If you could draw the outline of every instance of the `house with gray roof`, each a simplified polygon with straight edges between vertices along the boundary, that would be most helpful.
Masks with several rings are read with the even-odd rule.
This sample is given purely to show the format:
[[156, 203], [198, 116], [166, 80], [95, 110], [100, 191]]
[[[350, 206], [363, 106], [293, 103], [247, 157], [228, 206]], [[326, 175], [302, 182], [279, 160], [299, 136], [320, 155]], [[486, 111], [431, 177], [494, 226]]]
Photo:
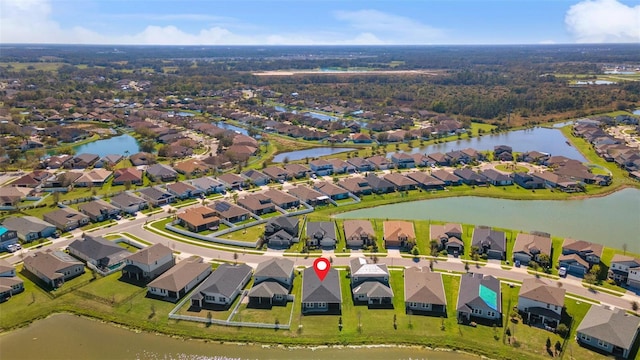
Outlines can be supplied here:
[[219, 266], [201, 285], [191, 296], [191, 306], [195, 308], [214, 308], [217, 306], [224, 308], [228, 308], [235, 300], [247, 284], [251, 278], [252, 272], [252, 268], [245, 264], [239, 264], [235, 265], [223, 263]]
[[5, 260], [0, 258], [0, 303], [6, 301], [13, 296], [23, 291], [24, 289], [24, 284], [22, 279], [16, 276], [16, 271], [15, 267]]
[[565, 289], [555, 286], [550, 285], [541, 279], [537, 278], [526, 278], [523, 282], [518, 295], [518, 310], [525, 315], [523, 317], [527, 323], [532, 324], [541, 323], [547, 327], [556, 328], [561, 320], [562, 311], [564, 307]]
[[406, 174], [407, 177], [417, 182], [418, 186], [426, 190], [439, 190], [444, 189], [445, 185], [443, 181], [436, 178], [430, 175], [425, 172], [417, 171]]
[[51, 236], [55, 233], [56, 227], [53, 225], [39, 218], [31, 216], [24, 216], [22, 217], [10, 217], [3, 220], [2, 225], [8, 229], [16, 231], [18, 238], [25, 242], [30, 242], [40, 238], [46, 238]]
[[244, 172], [242, 175], [249, 182], [256, 186], [263, 186], [269, 183], [271, 178], [267, 175], [259, 171], [251, 169]]
[[323, 281], [317, 276], [313, 267], [308, 267], [303, 271], [302, 288], [302, 314], [340, 314], [341, 310], [342, 296], [341, 292], [339, 271], [334, 268], [330, 268]]
[[274, 305], [284, 305], [293, 298], [288, 296], [292, 286], [294, 274], [294, 261], [284, 258], [272, 258], [259, 263], [254, 273], [254, 284], [248, 294], [250, 305], [261, 307], [270, 307]]
[[361, 172], [372, 171], [375, 169], [375, 165], [366, 159], [359, 157], [354, 157], [346, 160], [349, 164], [353, 166], [356, 171]]
[[340, 179], [337, 185], [345, 189], [353, 194], [357, 196], [368, 195], [372, 193], [372, 189], [367, 180], [361, 177], [345, 177], [347, 178]]
[[617, 308], [613, 309], [606, 306], [602, 306], [592, 305], [580, 324], [577, 329], [576, 338], [579, 344], [585, 346], [596, 349], [599, 351], [611, 354], [617, 357], [628, 359], [636, 341], [640, 324], [640, 317], [627, 314], [625, 310]]
[[475, 226], [473, 233], [471, 245], [477, 247], [479, 254], [486, 254], [488, 258], [493, 259], [504, 260], [506, 256], [506, 236], [504, 232], [491, 229], [490, 227], [482, 226]]
[[119, 214], [123, 210], [103, 200], [99, 199], [85, 203], [81, 204], [78, 208], [80, 212], [88, 216], [92, 222], [101, 222], [109, 219]]
[[383, 176], [384, 180], [390, 182], [394, 187], [396, 191], [404, 191], [413, 190], [417, 188], [418, 184], [416, 181], [399, 173], [390, 173]]
[[378, 194], [394, 192], [395, 188], [394, 184], [387, 180], [383, 178], [379, 177], [376, 174], [370, 173], [363, 178], [365, 179], [371, 188], [372, 192]]
[[335, 185], [333, 183], [326, 181], [316, 182], [314, 185], [314, 189], [327, 196], [333, 200], [345, 199], [349, 197], [349, 192], [345, 189]]
[[301, 201], [306, 203], [312, 206], [327, 204], [329, 197], [309, 187], [303, 185], [299, 185], [299, 186], [289, 189], [288, 193], [296, 197]]
[[238, 205], [239, 205], [259, 216], [264, 214], [271, 213], [276, 211], [275, 206], [271, 198], [261, 193], [252, 193], [237, 200]]
[[157, 186], [152, 187], [146, 188], [139, 190], [141, 197], [147, 201], [155, 206], [161, 206], [166, 205], [175, 201], [175, 196], [167, 191]]
[[280, 217], [271, 218], [265, 226], [265, 239], [270, 248], [277, 248], [281, 249], [290, 247], [294, 243], [298, 243], [299, 223], [299, 219], [292, 217], [278, 216]]
[[335, 226], [334, 222], [330, 221], [326, 221], [314, 222], [311, 221], [307, 222], [306, 233], [308, 239], [306, 244], [311, 247], [319, 247], [325, 249], [334, 249], [337, 242], [337, 238]]
[[190, 180], [190, 183], [197, 188], [207, 194], [217, 193], [221, 193], [225, 191], [225, 186], [219, 181], [211, 177], [203, 177], [199, 178]]
[[404, 273], [405, 305], [405, 309], [407, 313], [418, 314], [432, 314], [438, 316], [446, 316], [446, 308], [447, 302], [441, 273], [437, 272], [433, 272], [427, 267], [411, 267], [406, 269]]
[[90, 268], [91, 265], [104, 274], [108, 274], [116, 271], [124, 266], [124, 261], [131, 253], [114, 242], [110, 241], [98, 236], [91, 236], [85, 234], [83, 238], [73, 241], [67, 248], [70, 254], [86, 262]]
[[178, 173], [174, 169], [167, 165], [163, 164], [153, 164], [146, 169], [146, 174], [148, 178], [152, 181], [158, 181], [165, 182], [174, 181], [177, 179]]
[[350, 261], [351, 286], [354, 303], [359, 304], [366, 304], [370, 306], [392, 306], [393, 292], [389, 284], [390, 278], [390, 274], [386, 264], [377, 264], [366, 258], [362, 257], [358, 257]]
[[498, 186], [504, 186], [513, 185], [514, 182], [512, 177], [506, 174], [500, 172], [493, 169], [487, 169], [480, 172], [480, 175], [488, 181], [491, 185]]
[[54, 251], [50, 250], [36, 252], [24, 258], [24, 269], [25, 269], [43, 281], [49, 287], [55, 289], [63, 285], [65, 281], [85, 273], [84, 264], [80, 262], [68, 254], [61, 251]]
[[212, 268], [210, 264], [205, 262], [200, 257], [194, 256], [180, 262], [156, 278], [147, 285], [147, 290], [149, 295], [160, 298], [165, 301], [176, 302], [192, 289], [209, 276], [212, 272]]
[[124, 212], [130, 214], [134, 214], [139, 211], [148, 207], [148, 202], [142, 198], [133, 194], [129, 192], [124, 192], [110, 198], [110, 203]]
[[186, 199], [200, 196], [203, 192], [203, 191], [190, 184], [186, 182], [177, 182], [175, 183], [167, 184], [166, 188], [169, 193], [180, 199]]
[[69, 207], [66, 207], [46, 213], [43, 216], [44, 220], [52, 224], [62, 231], [66, 232], [88, 224], [90, 219], [89, 216], [83, 214]]
[[462, 183], [473, 186], [486, 186], [487, 182], [485, 178], [471, 169], [467, 168], [461, 168], [459, 169], [455, 169], [453, 173], [455, 175], [462, 179]]
[[292, 164], [288, 164], [284, 165], [284, 169], [289, 175], [291, 177], [299, 179], [309, 177], [312, 172], [310, 168], [301, 164], [298, 164], [294, 163]]
[[478, 273], [468, 273], [461, 276], [457, 306], [457, 313], [458, 321], [462, 323], [468, 323], [477, 319], [486, 320], [497, 323], [500, 322], [502, 315], [502, 297], [501, 293], [500, 280], [490, 275], [485, 276]]
[[214, 210], [217, 216], [226, 221], [233, 223], [244, 221], [250, 218], [250, 212], [244, 208], [223, 200], [218, 200], [208, 206], [210, 208]]
[[128, 256], [125, 260], [125, 265], [122, 269], [122, 278], [133, 280], [140, 282], [148, 282], [152, 280], [175, 265], [175, 259], [172, 250], [163, 244], [157, 243]]
[[462, 183], [462, 179], [454, 174], [448, 171], [441, 169], [436, 169], [438, 170], [433, 170], [430, 175], [435, 178], [442, 181], [447, 186], [453, 185], [454, 186], [461, 185]]

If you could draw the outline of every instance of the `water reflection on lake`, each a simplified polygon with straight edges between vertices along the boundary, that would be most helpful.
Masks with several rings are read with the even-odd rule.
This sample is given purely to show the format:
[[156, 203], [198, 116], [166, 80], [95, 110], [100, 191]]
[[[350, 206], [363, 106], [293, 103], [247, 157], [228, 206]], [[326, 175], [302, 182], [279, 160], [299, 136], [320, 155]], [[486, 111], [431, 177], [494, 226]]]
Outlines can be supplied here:
[[289, 161], [300, 160], [307, 158], [312, 158], [346, 152], [352, 151], [358, 149], [350, 148], [342, 148], [338, 147], [334, 148], [328, 147], [319, 147], [316, 148], [301, 150], [282, 153], [278, 154], [274, 157], [273, 162], [280, 163], [278, 162], [283, 162], [286, 157]]
[[244, 135], [248, 135], [248, 130], [234, 125], [223, 122], [217, 122], [213, 124], [216, 125], [216, 126], [227, 130], [231, 130]]
[[74, 148], [77, 154], [86, 153], [95, 154], [101, 157], [111, 154], [120, 154], [118, 155], [134, 154], [140, 151], [139, 145], [136, 139], [130, 135], [126, 134], [118, 136], [112, 137], [108, 139], [98, 140], [78, 146]]

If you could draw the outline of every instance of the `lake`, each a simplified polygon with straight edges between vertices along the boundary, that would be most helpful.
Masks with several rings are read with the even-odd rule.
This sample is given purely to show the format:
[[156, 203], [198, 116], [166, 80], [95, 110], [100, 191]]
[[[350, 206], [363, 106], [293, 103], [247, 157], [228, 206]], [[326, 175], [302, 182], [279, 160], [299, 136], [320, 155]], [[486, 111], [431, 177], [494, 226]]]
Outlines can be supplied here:
[[243, 135], [248, 135], [248, 130], [234, 125], [223, 122], [217, 122], [213, 124], [217, 126], [217, 127], [225, 129], [234, 131]]
[[307, 157], [311, 159], [317, 157], [358, 150], [353, 148], [343, 148], [337, 147], [333, 148], [329, 147], [319, 147], [317, 148], [307, 149], [288, 152], [278, 154], [274, 157], [273, 162], [279, 163], [284, 161], [285, 158], [287, 158], [291, 161], [297, 160], [301, 160], [307, 158]]
[[339, 218], [385, 218], [447, 221], [500, 227], [525, 231], [538, 230], [550, 233], [554, 236], [569, 237], [604, 244], [611, 247], [620, 248], [626, 243], [629, 251], [640, 253], [640, 190], [627, 188], [607, 196], [580, 200], [511, 200], [470, 196], [445, 198], [387, 205], [372, 208], [357, 210], [336, 215]]
[[640, 115], [640, 109], [637, 109], [633, 111], [633, 114], [636, 115]]
[[[0, 347], [3, 360], [18, 359], [22, 360], [31, 359], [159, 359], [202, 360], [251, 359], [263, 359], [286, 360], [290, 359], [329, 360], [344, 358], [355, 360], [418, 359], [441, 360], [464, 360], [479, 359], [479, 357], [460, 353], [430, 351], [419, 348], [381, 347], [369, 349], [365, 348], [340, 348], [314, 349], [302, 348], [290, 349], [252, 345], [208, 343], [196, 340], [184, 340], [143, 332], [137, 332], [69, 314], [58, 314], [43, 320], [39, 320], [25, 327], [0, 336]], [[202, 331], [216, 331], [213, 327]]]
[[[539, 128], [528, 129], [496, 134], [489, 134], [469, 139], [465, 138], [460, 140], [414, 148], [409, 153], [424, 153], [428, 154], [438, 152], [444, 153], [455, 150], [459, 150], [467, 148], [473, 148], [480, 151], [493, 150], [495, 146], [502, 145], [506, 145], [510, 146], [517, 152], [538, 151], [555, 155], [561, 155], [584, 162], [587, 161], [578, 150], [566, 143], [567, 139], [559, 129]], [[395, 152], [390, 152], [386, 155], [389, 157]]]
[[130, 135], [124, 134], [125, 135], [116, 136], [106, 139], [95, 141], [74, 147], [76, 154], [86, 153], [99, 155], [101, 157], [112, 154], [126, 155], [127, 153], [131, 155], [139, 152], [140, 150], [139, 145], [136, 139]]
[[307, 112], [302, 114], [307, 115], [313, 118], [325, 121], [334, 121], [338, 119], [337, 117], [331, 116], [325, 114], [313, 112]]

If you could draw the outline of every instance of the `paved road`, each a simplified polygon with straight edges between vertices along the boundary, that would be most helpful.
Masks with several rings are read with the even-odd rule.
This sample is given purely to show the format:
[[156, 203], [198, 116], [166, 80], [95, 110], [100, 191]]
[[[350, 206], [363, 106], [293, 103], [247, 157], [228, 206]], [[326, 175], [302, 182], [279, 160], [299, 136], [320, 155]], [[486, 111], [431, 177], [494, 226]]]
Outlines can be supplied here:
[[[282, 251], [267, 251], [264, 255], [237, 253], [237, 259], [234, 258], [234, 252], [200, 246], [173, 240], [146, 230], [143, 227], [145, 223], [166, 217], [166, 213], [159, 213], [151, 216], [142, 215], [134, 220], [121, 220], [119, 225], [91, 232], [92, 235], [104, 235], [114, 233], [129, 233], [141, 238], [150, 243], [162, 243], [180, 252], [179, 258], [185, 258], [191, 255], [199, 255], [207, 260], [236, 261], [246, 263], [254, 267], [268, 256], [284, 256]], [[546, 282], [554, 286], [560, 283], [567, 292], [598, 301], [604, 304], [627, 309], [631, 309], [631, 301], [640, 301], [640, 297], [628, 292], [623, 296], [616, 296], [583, 287], [579, 279], [569, 278], [554, 280], [542, 278]], [[523, 268], [503, 269], [498, 263], [489, 263], [484, 266], [476, 266], [471, 263], [469, 271], [520, 282], [524, 279], [534, 277]], [[417, 262], [410, 258], [402, 258], [400, 253], [391, 251], [387, 256], [378, 258], [379, 262], [392, 266], [429, 266], [429, 260], [422, 259]], [[447, 272], [465, 272], [464, 263], [459, 259], [452, 258], [447, 261], [436, 261], [433, 268]], [[347, 266], [352, 257], [364, 256], [360, 253], [354, 252], [348, 257], [332, 257], [333, 266]], [[74, 239], [63, 238], [54, 240], [53, 244], [46, 246], [50, 248], [64, 248], [82, 233], [77, 231]], [[295, 262], [296, 266], [312, 266], [314, 258], [290, 257]], [[22, 261], [19, 253], [5, 260], [13, 263]], [[332, 256], [328, 253], [323, 256]], [[23, 254], [28, 251], [23, 249]]]

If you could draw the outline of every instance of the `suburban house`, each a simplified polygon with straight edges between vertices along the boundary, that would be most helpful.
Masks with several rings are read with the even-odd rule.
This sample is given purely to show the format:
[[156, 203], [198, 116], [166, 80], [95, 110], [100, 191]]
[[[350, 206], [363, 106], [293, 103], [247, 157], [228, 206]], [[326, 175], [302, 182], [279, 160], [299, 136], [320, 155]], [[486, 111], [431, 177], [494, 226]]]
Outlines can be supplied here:
[[122, 185], [127, 184], [141, 185], [143, 182], [143, 172], [134, 167], [129, 167], [131, 168], [118, 169], [113, 172], [113, 176], [112, 185]]
[[223, 200], [219, 200], [207, 206], [215, 211], [217, 216], [222, 219], [231, 223], [235, 223], [247, 220], [251, 217], [249, 211], [241, 207]]
[[309, 187], [302, 185], [300, 185], [293, 188], [288, 189], [288, 193], [293, 195], [303, 202], [309, 205], [314, 206], [327, 204], [329, 197]]
[[493, 154], [494, 156], [494, 160], [501, 161], [513, 161], [514, 159], [512, 152], [512, 148], [511, 146], [503, 145], [497, 145], [499, 146], [494, 146], [494, 150]]
[[124, 159], [125, 158], [121, 155], [117, 154], [111, 154], [103, 157], [97, 162], [94, 164], [94, 168], [114, 167], [112, 166], [114, 166]]
[[341, 314], [341, 309], [342, 297], [341, 292], [339, 271], [331, 267], [322, 281], [317, 275], [313, 267], [308, 267], [303, 271], [302, 290], [302, 314]]
[[90, 220], [89, 216], [83, 214], [69, 207], [64, 207], [44, 214], [43, 216], [44, 220], [53, 225], [57, 228], [64, 232], [66, 232], [88, 224]]
[[487, 182], [484, 177], [477, 173], [471, 169], [465, 168], [460, 169], [455, 169], [453, 174], [461, 179], [463, 183], [469, 185], [474, 186], [486, 186]]
[[424, 167], [428, 166], [435, 165], [435, 161], [434, 163], [430, 158], [423, 154], [419, 153], [414, 153], [416, 154], [411, 154], [414, 160], [415, 165], [418, 167]]
[[207, 172], [211, 167], [206, 163], [197, 159], [190, 159], [178, 163], [172, 168], [179, 173], [191, 176], [201, 176]]
[[285, 305], [290, 300], [289, 293], [292, 286], [294, 275], [294, 261], [284, 258], [273, 258], [259, 263], [254, 273], [254, 284], [248, 294], [250, 305], [261, 307], [270, 307], [273, 305]]
[[346, 243], [349, 248], [359, 249], [364, 246], [372, 245], [375, 241], [375, 232], [371, 223], [369, 220], [344, 220], [343, 224]]
[[629, 273], [631, 269], [640, 270], [640, 259], [629, 256], [619, 254], [615, 254], [611, 260], [608, 275], [609, 278], [619, 283], [627, 283], [629, 277]]
[[495, 186], [504, 186], [513, 185], [513, 181], [512, 177], [506, 174], [500, 172], [493, 169], [487, 169], [480, 172], [481, 176], [485, 178], [487, 182]]
[[189, 208], [182, 212], [177, 214], [177, 218], [180, 224], [191, 232], [200, 232], [209, 229], [218, 229], [220, 220], [216, 215], [216, 212], [211, 208], [203, 206], [196, 206], [198, 207]]
[[260, 216], [269, 213], [276, 212], [275, 205], [270, 198], [261, 193], [253, 193], [237, 200], [238, 205], [239, 205], [250, 211], [256, 215]]
[[251, 278], [252, 272], [252, 268], [245, 264], [241, 264], [235, 265], [223, 263], [204, 281], [191, 297], [191, 306], [195, 308], [216, 308], [217, 306], [227, 308], [231, 305], [247, 284]]
[[557, 286], [553, 286], [538, 278], [528, 278], [523, 280], [522, 285], [519, 291], [517, 307], [519, 311], [524, 314], [523, 319], [529, 324], [535, 324], [540, 323], [544, 326], [555, 329], [560, 322], [563, 309], [566, 290]]
[[330, 221], [326, 221], [316, 222], [309, 221], [306, 226], [307, 244], [312, 247], [319, 247], [325, 249], [331, 249], [335, 248], [337, 242], [337, 238], [335, 226], [334, 222]]
[[313, 171], [317, 176], [321, 176], [332, 175], [333, 171], [333, 165], [329, 162], [327, 160], [321, 159], [312, 160], [309, 164], [311, 171]]
[[361, 177], [348, 177], [340, 180], [337, 185], [345, 189], [356, 196], [367, 195], [371, 194], [372, 190], [367, 180]]
[[374, 263], [368, 259], [363, 257], [358, 257], [350, 261], [351, 286], [354, 303], [362, 303], [376, 306], [392, 306], [393, 295], [393, 291], [390, 286], [390, 275], [386, 264], [380, 264]]
[[221, 175], [220, 176], [219, 174], [218, 179], [226, 188], [234, 190], [238, 190], [242, 189], [245, 185], [245, 179], [242, 177], [238, 175], [230, 173], [226, 173]]
[[270, 181], [270, 177], [267, 175], [259, 171], [251, 169], [252, 170], [245, 171], [242, 175], [247, 181], [256, 186], [262, 186], [267, 185]]
[[88, 216], [92, 222], [101, 222], [113, 218], [121, 212], [121, 209], [103, 200], [99, 199], [78, 205], [78, 208], [80, 212]]
[[98, 155], [94, 154], [82, 153], [64, 162], [63, 167], [67, 168], [80, 169], [85, 169], [90, 167], [94, 165], [100, 158]]
[[274, 218], [269, 219], [265, 226], [265, 239], [269, 248], [288, 248], [294, 243], [298, 243], [299, 223], [299, 219], [292, 217], [279, 216]]
[[383, 239], [385, 244], [385, 248], [396, 247], [407, 247], [411, 248], [416, 242], [416, 237], [413, 222], [393, 220], [392, 221], [383, 221]]
[[386, 170], [393, 166], [393, 165], [386, 157], [378, 155], [374, 156], [365, 159], [368, 161], [377, 169], [380, 170]]
[[269, 166], [263, 169], [262, 168], [262, 173], [268, 176], [272, 181], [281, 183], [288, 180], [289, 179], [293, 176], [289, 172], [284, 169], [280, 167], [274, 166]]
[[225, 192], [225, 186], [219, 181], [211, 177], [203, 177], [199, 178], [190, 180], [191, 185], [192, 185], [201, 191], [206, 194], [221, 193]]
[[355, 172], [355, 167], [347, 162], [343, 160], [339, 159], [328, 159], [328, 161], [332, 164], [333, 168], [333, 173], [336, 174], [346, 174], [344, 173], [350, 174]]
[[101, 237], [97, 236], [84, 235], [83, 239], [78, 239], [72, 242], [67, 248], [70, 254], [86, 262], [89, 267], [95, 268], [104, 274], [109, 274], [120, 269], [124, 264], [124, 259], [132, 253], [112, 241], [107, 240]]
[[417, 183], [420, 188], [427, 190], [439, 190], [444, 189], [445, 185], [444, 181], [438, 179], [430, 175], [425, 172], [417, 171], [419, 172], [413, 172], [406, 174], [407, 177], [413, 180]]
[[3, 226], [0, 226], [0, 251], [7, 251], [9, 245], [19, 244], [19, 238], [16, 231], [14, 230], [10, 230]]
[[542, 172], [537, 172], [530, 174], [535, 178], [544, 183], [546, 188], [556, 188], [564, 192], [568, 192], [569, 193], [583, 191], [582, 186], [578, 184], [578, 182], [572, 180], [566, 177], [558, 175], [552, 172], [548, 171], [544, 171]]
[[163, 164], [153, 164], [146, 169], [146, 174], [148, 178], [152, 181], [168, 182], [177, 180], [178, 173], [174, 169], [167, 165]]
[[300, 204], [300, 200], [294, 196], [279, 190], [271, 188], [263, 192], [264, 195], [271, 199], [275, 206], [285, 210], [293, 208], [297, 208]]
[[150, 165], [154, 162], [155, 162], [155, 156], [152, 154], [145, 152], [138, 152], [138, 153], [131, 155], [130, 155], [129, 159], [131, 162], [133, 166]]
[[24, 284], [22, 279], [16, 276], [16, 272], [15, 267], [5, 260], [0, 258], [0, 303], [6, 301], [14, 295], [19, 293], [24, 290]]
[[175, 261], [172, 250], [163, 244], [158, 243], [141, 250], [125, 258], [125, 266], [122, 270], [122, 277], [141, 282], [149, 282], [175, 265]]
[[203, 262], [201, 257], [193, 256], [180, 262], [156, 278], [147, 285], [148, 294], [152, 296], [158, 297], [166, 301], [176, 302], [211, 274], [212, 268], [209, 263]]
[[426, 156], [434, 163], [441, 166], [445, 166], [449, 165], [449, 158], [444, 154], [440, 152], [436, 152], [438, 153], [433, 153]]
[[577, 240], [569, 238], [565, 238], [562, 247], [562, 254], [567, 255], [576, 254], [591, 265], [600, 263], [604, 247], [602, 244], [593, 243], [582, 240]]
[[413, 190], [417, 188], [418, 184], [416, 181], [399, 173], [390, 173], [383, 176], [384, 180], [385, 180], [391, 183], [396, 191], [404, 191]]
[[504, 232], [494, 230], [489, 227], [483, 226], [476, 226], [474, 229], [472, 239], [472, 246], [477, 247], [479, 254], [486, 254], [488, 258], [493, 259], [504, 260], [506, 256], [506, 236]]
[[288, 173], [288, 177], [291, 177], [299, 179], [308, 177], [312, 172], [310, 168], [301, 164], [297, 164], [293, 163], [295, 164], [287, 164], [283, 166], [284, 170]]
[[66, 171], [68, 172], [58, 173], [53, 175], [45, 180], [42, 185], [43, 189], [49, 189], [49, 191], [68, 191], [72, 185], [78, 178], [82, 176], [82, 172]]
[[409, 267], [404, 272], [405, 309], [407, 313], [418, 314], [433, 314], [437, 316], [446, 316], [446, 308], [447, 302], [441, 273], [437, 272], [433, 272], [427, 267]]
[[435, 177], [437, 179], [443, 181], [446, 186], [450, 186], [452, 185], [454, 186], [461, 185], [462, 181], [463, 180], [459, 177], [445, 170], [439, 169], [431, 171], [431, 176]]
[[24, 269], [25, 269], [40, 279], [48, 286], [55, 289], [61, 287], [65, 281], [85, 273], [84, 265], [68, 254], [61, 251], [46, 250], [37, 252], [29, 255], [24, 258]]
[[182, 200], [200, 196], [203, 192], [191, 184], [184, 182], [177, 182], [175, 183], [167, 184], [166, 188], [169, 193], [173, 195], [177, 198]]
[[455, 223], [448, 223], [444, 225], [430, 225], [430, 239], [438, 242], [439, 249], [446, 249], [448, 253], [462, 255], [464, 252], [464, 244], [462, 238], [462, 233], [463, 233], [461, 224]]
[[314, 189], [322, 193], [327, 196], [333, 200], [345, 199], [349, 197], [349, 194], [347, 190], [333, 184], [327, 181], [319, 182], [314, 184]]
[[[552, 241], [550, 237], [539, 234], [531, 234], [519, 233], [516, 238], [513, 249], [513, 261], [519, 260], [524, 265], [528, 265], [530, 261], [534, 261], [543, 266], [551, 266], [550, 262], [552, 257]], [[540, 257], [545, 254], [547, 257], [546, 262]]]
[[24, 242], [30, 242], [42, 238], [46, 238], [51, 236], [55, 233], [56, 227], [53, 225], [39, 218], [31, 216], [25, 216], [21, 217], [9, 217], [3, 220], [2, 226], [17, 233], [18, 238]]
[[591, 266], [588, 262], [576, 254], [571, 254], [567, 255], [563, 255], [559, 256], [558, 262], [560, 267], [565, 267], [567, 270], [567, 272], [580, 276], [584, 276], [589, 270]]
[[44, 180], [45, 180], [51, 176], [50, 172], [43, 170], [34, 170], [33, 172], [26, 174], [14, 181], [9, 184], [9, 186], [16, 187], [23, 187], [34, 188], [42, 184]]
[[514, 183], [520, 186], [525, 189], [544, 189], [545, 185], [544, 181], [527, 173], [519, 172], [513, 173], [513, 179]]
[[168, 192], [157, 186], [153, 186], [155, 187], [150, 187], [142, 189], [138, 191], [143, 199], [145, 199], [150, 204], [157, 206], [163, 206], [175, 201], [175, 196]]
[[371, 171], [375, 170], [375, 166], [369, 161], [366, 159], [359, 157], [353, 157], [355, 158], [347, 159], [347, 163], [348, 163], [353, 166], [356, 171], [360, 172], [364, 172]]
[[500, 280], [490, 275], [485, 276], [482, 274], [468, 273], [462, 275], [460, 283], [457, 307], [457, 312], [458, 322], [464, 323], [468, 323], [477, 319], [487, 320], [495, 323], [499, 323], [501, 319], [502, 307], [502, 297], [501, 293]]
[[399, 169], [406, 168], [412, 168], [416, 166], [413, 156], [403, 152], [398, 152], [391, 155], [391, 162], [393, 163], [394, 167]]
[[373, 173], [369, 173], [363, 178], [369, 185], [371, 189], [372, 193], [380, 194], [393, 192], [395, 190], [395, 186], [389, 181], [383, 178], [379, 177]]
[[139, 211], [148, 207], [148, 202], [142, 198], [135, 195], [129, 192], [124, 192], [115, 196], [110, 199], [112, 205], [118, 208], [124, 212], [130, 214], [134, 214]]
[[602, 306], [592, 305], [577, 329], [576, 338], [579, 344], [585, 346], [604, 352], [609, 353], [617, 357], [626, 359], [629, 358], [632, 349], [637, 339], [638, 329], [640, 325], [640, 317], [627, 314], [625, 310], [617, 308], [612, 309], [607, 306]]
[[73, 186], [82, 187], [93, 187], [91, 186], [100, 187], [112, 177], [113, 172], [105, 169], [100, 168], [98, 169], [94, 169], [88, 172], [84, 172], [81, 176], [76, 179]]

